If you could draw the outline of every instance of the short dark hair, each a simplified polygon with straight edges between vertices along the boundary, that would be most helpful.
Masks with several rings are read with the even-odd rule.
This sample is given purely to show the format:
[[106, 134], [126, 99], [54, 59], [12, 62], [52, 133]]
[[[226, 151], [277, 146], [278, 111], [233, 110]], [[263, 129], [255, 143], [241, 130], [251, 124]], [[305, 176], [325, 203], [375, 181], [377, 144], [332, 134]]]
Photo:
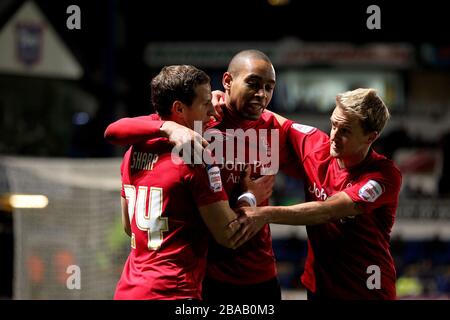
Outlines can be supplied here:
[[192, 104], [196, 94], [195, 90], [198, 85], [206, 84], [210, 82], [210, 77], [203, 71], [191, 65], [174, 65], [163, 67], [158, 75], [153, 78], [151, 82], [151, 100], [154, 107], [158, 114], [162, 116], [170, 116], [173, 102], [178, 100], [189, 106]]
[[261, 60], [265, 61], [270, 64], [272, 64], [271, 60], [270, 59], [266, 54], [261, 51], [254, 49], [248, 49], [250, 50], [245, 50], [241, 51], [234, 55], [230, 62], [229, 63], [227, 71], [233, 75], [237, 75], [239, 73], [241, 66], [242, 61], [250, 59], [251, 60]]

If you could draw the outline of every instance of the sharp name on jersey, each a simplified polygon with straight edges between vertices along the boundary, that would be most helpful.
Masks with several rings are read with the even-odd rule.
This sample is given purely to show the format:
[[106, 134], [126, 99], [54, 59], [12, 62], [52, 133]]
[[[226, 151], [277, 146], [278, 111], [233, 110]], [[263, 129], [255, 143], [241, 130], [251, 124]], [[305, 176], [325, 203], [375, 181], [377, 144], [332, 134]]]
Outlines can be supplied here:
[[149, 152], [142, 152], [134, 151], [132, 155], [132, 161], [131, 166], [130, 164], [131, 169], [140, 170], [152, 170], [154, 165], [158, 160], [158, 154], [154, 154]]

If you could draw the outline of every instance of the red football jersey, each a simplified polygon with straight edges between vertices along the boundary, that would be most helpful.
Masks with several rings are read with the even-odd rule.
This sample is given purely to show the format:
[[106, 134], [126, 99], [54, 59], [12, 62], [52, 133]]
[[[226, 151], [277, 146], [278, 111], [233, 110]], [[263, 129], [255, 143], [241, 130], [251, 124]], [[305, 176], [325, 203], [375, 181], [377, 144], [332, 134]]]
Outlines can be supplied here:
[[[371, 150], [365, 160], [354, 168], [340, 168], [336, 159], [330, 156], [330, 144], [328, 135], [312, 127], [293, 123], [289, 131], [289, 141], [292, 145], [305, 171], [305, 194], [307, 201], [322, 201], [341, 191], [346, 192], [355, 203], [364, 210], [363, 214], [328, 223], [307, 227], [308, 241], [308, 254], [302, 281], [306, 288], [324, 298], [345, 299], [395, 299], [396, 295], [395, 285], [396, 273], [393, 259], [390, 253], [390, 234], [395, 218], [401, 182], [401, 173], [391, 160]], [[376, 271], [380, 277], [377, 286]]]
[[[215, 128], [224, 133], [227, 139], [235, 139], [234, 148], [234, 163], [226, 162], [231, 159], [225, 158], [225, 163], [220, 165], [223, 184], [231, 201], [236, 199], [243, 192], [240, 188], [240, 175], [245, 165], [238, 160], [237, 153], [242, 152], [242, 146], [238, 142], [235, 135], [226, 134], [227, 129], [241, 129], [245, 132], [249, 129], [255, 129], [257, 146], [254, 139], [245, 141], [245, 163], [249, 163], [253, 158], [249, 156], [249, 152], [257, 150], [258, 160], [252, 164], [252, 178], [260, 178], [263, 165], [258, 152], [263, 149], [273, 156], [279, 156], [278, 165], [281, 170], [293, 162], [286, 143], [287, 132], [292, 122], [287, 120], [282, 127], [271, 112], [263, 112], [261, 117], [254, 121], [246, 120], [236, 117], [225, 110], [222, 121]], [[269, 280], [276, 276], [276, 267], [270, 230], [270, 226], [266, 225], [251, 239], [240, 247], [234, 250], [223, 247], [211, 241], [208, 254], [207, 277], [217, 281], [240, 285], [253, 284]], [[266, 168], [276, 169], [277, 165], [272, 161]], [[271, 135], [271, 129], [277, 131], [277, 135]], [[260, 205], [268, 205], [267, 201]], [[273, 137], [277, 141], [272, 141]]]
[[[114, 299], [201, 299], [201, 284], [205, 273], [207, 249], [209, 234], [197, 208], [208, 204], [227, 199], [226, 192], [216, 184], [210, 184], [208, 170], [201, 166], [191, 167], [180, 161], [175, 163], [172, 158], [171, 147], [164, 138], [159, 138], [145, 144], [132, 146], [126, 153], [121, 167], [123, 188], [122, 195], [127, 201], [132, 234], [131, 243], [132, 248], [117, 286]], [[210, 177], [216, 179], [216, 175]]]
[[[236, 250], [227, 249], [219, 245], [214, 241], [210, 241], [210, 247], [208, 257], [207, 276], [217, 281], [238, 284], [253, 284], [266, 281], [276, 276], [276, 268], [269, 225], [267, 225], [252, 239]], [[228, 162], [226, 155], [226, 139], [235, 139], [235, 136], [231, 136], [226, 133], [227, 129], [241, 129], [245, 131], [249, 129], [257, 129], [257, 145], [250, 143], [246, 141], [244, 149], [247, 156], [250, 148], [258, 154], [258, 144], [262, 143], [268, 154], [274, 155], [278, 152], [278, 166], [284, 172], [296, 177], [300, 177], [301, 173], [297, 168], [287, 143], [287, 132], [292, 121], [287, 121], [281, 126], [272, 113], [264, 111], [260, 119], [254, 121], [244, 120], [234, 116], [224, 109], [224, 116], [221, 122], [210, 123], [210, 126], [223, 133], [224, 156]], [[110, 134], [123, 142], [130, 137], [139, 137], [144, 133], [158, 134], [162, 123], [157, 115], [153, 114], [145, 117], [139, 117], [139, 121], [135, 121], [135, 118], [122, 119], [120, 123], [110, 129]], [[226, 162], [220, 165], [222, 180], [231, 202], [235, 202], [242, 191], [239, 186], [241, 172], [244, 168], [244, 164], [239, 161], [232, 161], [232, 163]], [[252, 177], [257, 179], [261, 174], [261, 165], [257, 164], [253, 166]], [[271, 128], [278, 132], [278, 141], [271, 141]], [[235, 156], [238, 151], [242, 151], [242, 145], [235, 142], [233, 152]], [[259, 129], [267, 129], [264, 135]], [[243, 162], [248, 164], [249, 156]], [[271, 163], [269, 168], [277, 166]]]

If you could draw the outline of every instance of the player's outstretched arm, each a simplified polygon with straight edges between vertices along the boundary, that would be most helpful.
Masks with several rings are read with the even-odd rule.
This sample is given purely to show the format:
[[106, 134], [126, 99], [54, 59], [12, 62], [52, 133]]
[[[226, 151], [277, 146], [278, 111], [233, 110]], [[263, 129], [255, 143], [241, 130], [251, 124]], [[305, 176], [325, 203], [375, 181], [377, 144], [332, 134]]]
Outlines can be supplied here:
[[162, 136], [162, 133], [160, 129], [164, 122], [159, 120], [152, 120], [150, 116], [140, 116], [142, 117], [127, 118], [123, 118], [110, 124], [105, 130], [104, 137], [110, 143], [124, 146], [141, 143], [153, 138]]
[[143, 143], [151, 139], [159, 137], [165, 137], [175, 146], [181, 148], [185, 145], [193, 145], [194, 149], [201, 151], [209, 144], [200, 134], [184, 126], [172, 121], [164, 121], [152, 119], [150, 116], [141, 116], [143, 117], [127, 118], [123, 118], [109, 125], [105, 131], [104, 135], [105, 139], [111, 143], [124, 146]]
[[290, 225], [314, 225], [328, 222], [349, 216], [361, 215], [362, 211], [345, 192], [340, 192], [324, 201], [313, 201], [290, 206], [270, 206], [251, 208], [253, 207], [243, 207], [236, 210], [240, 215], [238, 220], [241, 224], [240, 230], [235, 234], [231, 240], [238, 246], [252, 237], [266, 224], [270, 223]]
[[269, 223], [297, 225], [312, 225], [324, 223], [350, 216], [355, 216], [360, 214], [363, 212], [356, 205], [347, 193], [343, 192], [339, 192], [326, 200], [327, 201], [315, 201], [303, 203], [291, 206], [281, 207], [266, 207]]
[[161, 136], [167, 137], [170, 142], [176, 147], [181, 148], [185, 145], [193, 145], [194, 150], [198, 150], [202, 152], [209, 143], [203, 138], [201, 134], [189, 128], [172, 121], [165, 121], [163, 125], [161, 126], [160, 131]]

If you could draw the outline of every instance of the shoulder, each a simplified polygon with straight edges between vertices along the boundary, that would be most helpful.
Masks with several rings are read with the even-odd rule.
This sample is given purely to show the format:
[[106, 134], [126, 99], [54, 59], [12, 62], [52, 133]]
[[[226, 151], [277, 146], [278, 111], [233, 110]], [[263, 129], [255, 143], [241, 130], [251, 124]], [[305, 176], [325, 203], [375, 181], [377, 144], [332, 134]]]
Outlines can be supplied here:
[[273, 127], [277, 128], [281, 128], [285, 126], [290, 126], [288, 125], [292, 124], [292, 120], [290, 120], [276, 113], [269, 110], [264, 110], [264, 111], [261, 115], [261, 120], [267, 123], [271, 123]]
[[293, 122], [291, 125], [291, 129], [295, 131], [304, 135], [311, 135], [315, 133], [317, 134], [315, 135], [327, 136], [326, 134], [315, 127], [313, 126]]
[[123, 158], [124, 160], [129, 157], [133, 149], [133, 148], [131, 145], [126, 151], [124, 154]]
[[269, 110], [264, 110], [261, 115], [261, 119], [265, 120], [266, 121], [273, 121], [275, 120], [279, 122], [282, 122], [285, 118]]
[[360, 169], [360, 174], [357, 180], [361, 187], [359, 191], [360, 196], [372, 190], [378, 190], [379, 192], [386, 193], [386, 197], [394, 199], [400, 191], [402, 181], [401, 172], [394, 163], [394, 162], [388, 159], [384, 156], [378, 154], [373, 150], [371, 156], [372, 157], [371, 161], [365, 166]]
[[383, 155], [379, 154], [374, 150], [372, 150], [372, 155], [371, 155], [375, 169], [384, 175], [401, 180], [402, 176], [400, 170], [393, 161], [387, 158]]
[[329, 139], [329, 135], [324, 132], [313, 126], [297, 123], [291, 123], [289, 130], [289, 136], [295, 140], [308, 142], [318, 146], [323, 144], [328, 145]]
[[123, 156], [121, 164], [121, 170], [123, 170], [124, 166], [126, 166], [128, 163], [131, 157], [133, 150], [133, 146], [130, 146], [126, 151]]

